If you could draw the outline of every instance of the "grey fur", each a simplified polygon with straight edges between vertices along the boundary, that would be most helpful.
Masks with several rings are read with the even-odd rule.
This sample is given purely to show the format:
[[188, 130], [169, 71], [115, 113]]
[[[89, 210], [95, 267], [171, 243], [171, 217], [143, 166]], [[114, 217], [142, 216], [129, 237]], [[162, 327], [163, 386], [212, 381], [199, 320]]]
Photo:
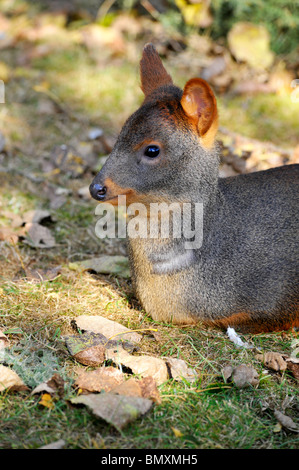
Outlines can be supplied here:
[[[267, 329], [277, 329], [298, 321], [299, 278], [298, 269], [298, 228], [298, 195], [299, 165], [291, 165], [259, 172], [221, 179], [218, 175], [219, 159], [217, 146], [210, 151], [202, 148], [197, 137], [191, 129], [180, 105], [182, 93], [177, 87], [170, 85], [163, 88], [144, 103], [139, 110], [130, 117], [121, 132], [110, 157], [99, 174], [94, 178], [94, 183], [104, 184], [107, 177], [123, 188], [133, 188], [150, 202], [157, 197], [169, 202], [202, 202], [204, 209], [203, 244], [201, 248], [185, 254], [180, 240], [142, 239], [128, 239], [128, 247], [132, 276], [137, 295], [146, 311], [158, 320], [181, 322], [197, 320], [216, 322], [238, 314], [245, 314], [251, 319], [239, 328], [244, 331], [253, 331], [251, 324], [265, 324]], [[163, 164], [157, 167], [144, 164], [139, 150], [134, 150], [144, 139], [163, 142]], [[179, 117], [181, 126], [175, 125]]]

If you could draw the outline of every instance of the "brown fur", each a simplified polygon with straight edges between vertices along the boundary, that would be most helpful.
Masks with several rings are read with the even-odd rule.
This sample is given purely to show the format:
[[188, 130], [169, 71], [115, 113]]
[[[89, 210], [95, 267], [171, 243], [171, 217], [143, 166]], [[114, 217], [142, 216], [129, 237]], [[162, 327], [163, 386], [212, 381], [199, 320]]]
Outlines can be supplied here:
[[201, 144], [206, 147], [209, 148], [213, 146], [218, 127], [218, 120], [217, 105], [215, 97], [209, 85], [203, 80], [199, 78], [195, 78], [188, 81], [185, 86], [181, 104], [186, 114], [195, 124], [201, 138]]
[[[138, 297], [144, 309], [156, 320], [183, 324], [199, 322], [221, 328], [233, 327], [244, 333], [257, 333], [282, 330], [299, 326], [298, 287], [298, 250], [297, 183], [299, 176], [299, 165], [294, 165], [228, 178], [218, 178], [219, 157], [214, 145], [218, 124], [217, 104], [212, 89], [204, 80], [197, 78], [188, 81], [183, 91], [174, 85], [153, 46], [148, 43], [144, 50], [140, 65], [141, 82], [145, 97], [144, 103], [127, 121], [108, 160], [91, 185], [91, 192], [94, 198], [117, 206], [119, 195], [125, 195], [127, 205], [137, 202], [145, 204], [148, 209], [151, 202], [204, 203], [204, 238], [202, 247], [186, 259], [182, 245], [174, 239], [148, 239], [145, 235], [139, 238], [129, 237], [128, 245], [132, 279]], [[157, 159], [146, 160], [144, 150], [148, 144], [158, 144], [161, 150]], [[107, 193], [104, 199], [97, 191], [97, 186], [106, 186]]]
[[164, 85], [168, 85], [173, 83], [172, 79], [163, 66], [160, 58], [156, 50], [153, 45], [149, 43], [144, 48], [143, 55], [140, 64], [141, 86], [142, 90], [146, 97], [152, 93], [155, 89]]

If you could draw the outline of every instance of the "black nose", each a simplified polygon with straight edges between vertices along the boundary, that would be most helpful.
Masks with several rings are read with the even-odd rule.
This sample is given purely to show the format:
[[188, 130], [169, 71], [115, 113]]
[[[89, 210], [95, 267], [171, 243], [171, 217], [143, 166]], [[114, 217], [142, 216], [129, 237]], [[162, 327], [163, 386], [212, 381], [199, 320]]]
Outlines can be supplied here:
[[101, 201], [105, 199], [106, 191], [107, 193], [107, 189], [106, 187], [96, 183], [92, 183], [89, 188], [90, 193], [92, 197], [96, 200]]

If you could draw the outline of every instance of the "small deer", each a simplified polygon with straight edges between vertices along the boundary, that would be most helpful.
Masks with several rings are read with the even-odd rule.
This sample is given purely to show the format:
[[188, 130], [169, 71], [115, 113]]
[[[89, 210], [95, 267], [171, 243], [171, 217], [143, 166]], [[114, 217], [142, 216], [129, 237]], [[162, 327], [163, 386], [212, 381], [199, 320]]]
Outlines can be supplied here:
[[[190, 79], [182, 90], [174, 85], [153, 45], [146, 44], [140, 64], [141, 85], [145, 98], [140, 108], [127, 120], [107, 161], [90, 186], [90, 193], [95, 200], [116, 205], [120, 195], [125, 196], [127, 205], [141, 203], [148, 207], [152, 204], [164, 204], [164, 208], [175, 203], [180, 207], [190, 204], [194, 229], [189, 235], [162, 237], [160, 231], [156, 237], [128, 237], [128, 249], [133, 285], [143, 307], [155, 320], [176, 323], [198, 323], [222, 328], [233, 327], [244, 333], [256, 333], [288, 329], [299, 325], [298, 225], [298, 195], [299, 165], [288, 165], [263, 171], [219, 179], [219, 152], [215, 140], [218, 127], [217, 103], [213, 91], [207, 82], [199, 78]], [[195, 206], [202, 205], [201, 244], [192, 248], [196, 233]]]

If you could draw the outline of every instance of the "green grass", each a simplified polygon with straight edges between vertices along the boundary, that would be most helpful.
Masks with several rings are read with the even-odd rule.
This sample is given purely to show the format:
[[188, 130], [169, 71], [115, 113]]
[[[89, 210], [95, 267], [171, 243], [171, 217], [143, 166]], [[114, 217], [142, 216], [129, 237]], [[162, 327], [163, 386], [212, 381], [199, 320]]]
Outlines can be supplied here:
[[[40, 397], [5, 393], [0, 396], [1, 421], [0, 441], [2, 448], [35, 448], [63, 438], [69, 448], [114, 448], [181, 449], [238, 448], [242, 449], [261, 448], [285, 449], [297, 448], [299, 443], [298, 435], [287, 431], [275, 432], [275, 420], [272, 409], [279, 407], [285, 399], [296, 395], [297, 389], [286, 377], [273, 374], [271, 380], [262, 380], [259, 387], [240, 390], [231, 385], [225, 385], [221, 379], [221, 363], [228, 361], [237, 363], [245, 361], [253, 365], [262, 373], [262, 368], [250, 353], [236, 350], [220, 332], [204, 332], [208, 346], [208, 354], [199, 340], [201, 333], [190, 335], [173, 328], [163, 327], [166, 338], [170, 331], [182, 344], [171, 352], [176, 357], [187, 347], [194, 351], [193, 358], [188, 349], [189, 362], [199, 371], [200, 379], [196, 384], [169, 382], [160, 387], [163, 404], [157, 405], [143, 418], [130, 425], [119, 433], [102, 421], [95, 418], [84, 408], [78, 408], [71, 406], [68, 400], [76, 395], [71, 386], [70, 374], [64, 372], [65, 362], [71, 362], [62, 355], [63, 348], [59, 341], [50, 342], [51, 349], [60, 348], [60, 372], [67, 379], [64, 399], [55, 400], [55, 408], [50, 410], [39, 405]], [[30, 338], [32, 350], [40, 344], [41, 331], [37, 331]], [[296, 407], [294, 402], [286, 412], [296, 420]], [[181, 432], [181, 437], [176, 437], [172, 428]], [[271, 335], [264, 335], [264, 341], [271, 339]], [[220, 359], [218, 354], [220, 344], [222, 353]], [[270, 406], [263, 411], [266, 402]], [[201, 345], [201, 351], [197, 350]]]
[[[102, 127], [107, 136], [116, 136], [125, 120], [141, 102], [142, 94], [139, 87], [138, 62], [126, 56], [96, 61], [82, 45], [56, 47], [47, 56], [34, 58], [30, 64], [20, 65], [16, 56], [24, 54], [23, 44], [18, 43], [16, 48], [3, 51], [1, 58], [9, 65], [11, 76], [7, 86], [7, 103], [0, 106], [0, 128], [8, 141], [8, 151], [3, 164], [24, 172], [23, 176], [12, 171], [0, 173], [0, 212], [5, 210], [20, 214], [31, 209], [50, 207], [44, 189], [48, 183], [73, 190], [62, 209], [51, 211], [55, 221], [51, 228], [58, 244], [52, 249], [36, 250], [20, 242], [16, 247], [0, 241], [0, 329], [6, 331], [11, 343], [12, 364], [26, 363], [26, 370], [20, 374], [33, 385], [56, 369], [66, 380], [65, 396], [54, 401], [54, 409], [47, 409], [39, 404], [40, 398], [29, 393], [11, 393], [6, 391], [0, 394], [0, 448], [35, 448], [63, 438], [69, 448], [157, 449], [254, 448], [294, 449], [299, 447], [298, 434], [282, 429], [277, 432], [273, 411], [276, 407], [298, 422], [298, 385], [288, 373], [266, 372], [253, 351], [236, 349], [224, 332], [199, 328], [179, 328], [169, 324], [157, 324], [143, 311], [133, 295], [130, 282], [110, 276], [96, 276], [71, 269], [71, 262], [104, 253], [118, 254], [124, 247], [123, 242], [111, 243], [94, 239], [90, 232], [94, 226], [94, 203], [80, 199], [76, 194], [77, 189], [90, 184], [93, 174], [90, 169], [75, 180], [64, 174], [44, 174], [39, 165], [41, 156], [49, 154], [56, 144], [85, 141], [87, 129], [95, 125]], [[146, 416], [131, 424], [120, 433], [104, 422], [96, 418], [84, 407], [71, 406], [69, 399], [77, 395], [72, 386], [77, 364], [68, 354], [63, 339], [64, 335], [74, 333], [70, 322], [81, 314], [93, 315], [98, 314], [117, 321], [130, 328], [157, 328], [161, 337], [159, 342], [145, 335], [139, 353], [164, 357], [171, 356], [183, 359], [198, 372], [198, 381], [192, 384], [169, 381], [160, 388], [163, 404], [154, 406]], [[218, 97], [220, 112], [220, 124], [250, 137], [269, 140], [281, 146], [295, 145], [298, 138], [297, 104], [292, 104], [286, 95], [258, 95], [251, 98], [235, 98]], [[241, 363], [254, 366], [260, 375], [260, 386], [241, 390], [224, 382], [221, 370], [227, 364], [237, 365]], [[290, 355], [293, 332], [255, 336], [245, 338], [264, 351], [275, 351]], [[35, 267], [63, 266], [61, 274], [52, 282], [15, 281], [15, 276], [23, 264]], [[190, 70], [182, 72], [172, 65], [169, 69], [180, 87], [196, 73], [190, 62]], [[38, 106], [42, 97], [60, 105], [62, 109], [51, 114], [41, 114]], [[8, 226], [10, 220], [1, 215], [0, 226]], [[43, 178], [41, 183], [32, 182], [32, 176]], [[181, 437], [176, 437], [174, 429], [181, 433]]]
[[[33, 284], [28, 282], [1, 282], [2, 304], [0, 311], [1, 319], [5, 315], [5, 332], [17, 326], [23, 333], [7, 334], [14, 345], [9, 355], [18, 357], [16, 371], [32, 386], [56, 370], [66, 380], [64, 397], [54, 401], [55, 407], [50, 410], [39, 404], [40, 397], [22, 393], [2, 393], [0, 397], [1, 420], [0, 441], [1, 448], [35, 448], [63, 438], [68, 448], [98, 448], [125, 449], [130, 448], [165, 449], [252, 448], [295, 449], [299, 446], [298, 434], [283, 430], [275, 432], [276, 420], [272, 412], [275, 408], [280, 410], [287, 403], [286, 413], [296, 421], [298, 390], [297, 385], [288, 373], [264, 372], [264, 368], [252, 350], [237, 349], [222, 331], [190, 328], [181, 329], [170, 324], [157, 324], [139, 311], [129, 306], [127, 300], [128, 287], [123, 284], [121, 293], [116, 282], [107, 283], [103, 280], [84, 273], [78, 274], [65, 268], [61, 276], [54, 281]], [[138, 354], [151, 354], [160, 357], [174, 356], [185, 360], [198, 372], [198, 381], [192, 384], [169, 381], [160, 387], [162, 404], [154, 406], [148, 414], [127, 427], [120, 433], [104, 422], [95, 418], [87, 409], [73, 407], [68, 400], [77, 395], [73, 387], [74, 368], [78, 366], [68, 355], [62, 336], [72, 331], [70, 326], [71, 320], [81, 314], [100, 314], [112, 318], [133, 329], [150, 327], [157, 328], [161, 336], [160, 343], [145, 336]], [[239, 389], [223, 380], [222, 369], [227, 364], [236, 365], [243, 363], [256, 367], [261, 382], [257, 388]], [[265, 351], [274, 351], [290, 354], [293, 335], [277, 333], [246, 337], [251, 343]], [[176, 437], [173, 428], [181, 433], [181, 437]], [[22, 373], [21, 362], [26, 368]]]
[[222, 125], [237, 133], [259, 140], [272, 142], [278, 146], [287, 147], [292, 147], [297, 145], [299, 140], [298, 135], [298, 125], [297, 121], [298, 109], [298, 103], [292, 102], [288, 93], [277, 94], [259, 94], [253, 97], [234, 97], [236, 98], [220, 97], [218, 101], [220, 121]]

